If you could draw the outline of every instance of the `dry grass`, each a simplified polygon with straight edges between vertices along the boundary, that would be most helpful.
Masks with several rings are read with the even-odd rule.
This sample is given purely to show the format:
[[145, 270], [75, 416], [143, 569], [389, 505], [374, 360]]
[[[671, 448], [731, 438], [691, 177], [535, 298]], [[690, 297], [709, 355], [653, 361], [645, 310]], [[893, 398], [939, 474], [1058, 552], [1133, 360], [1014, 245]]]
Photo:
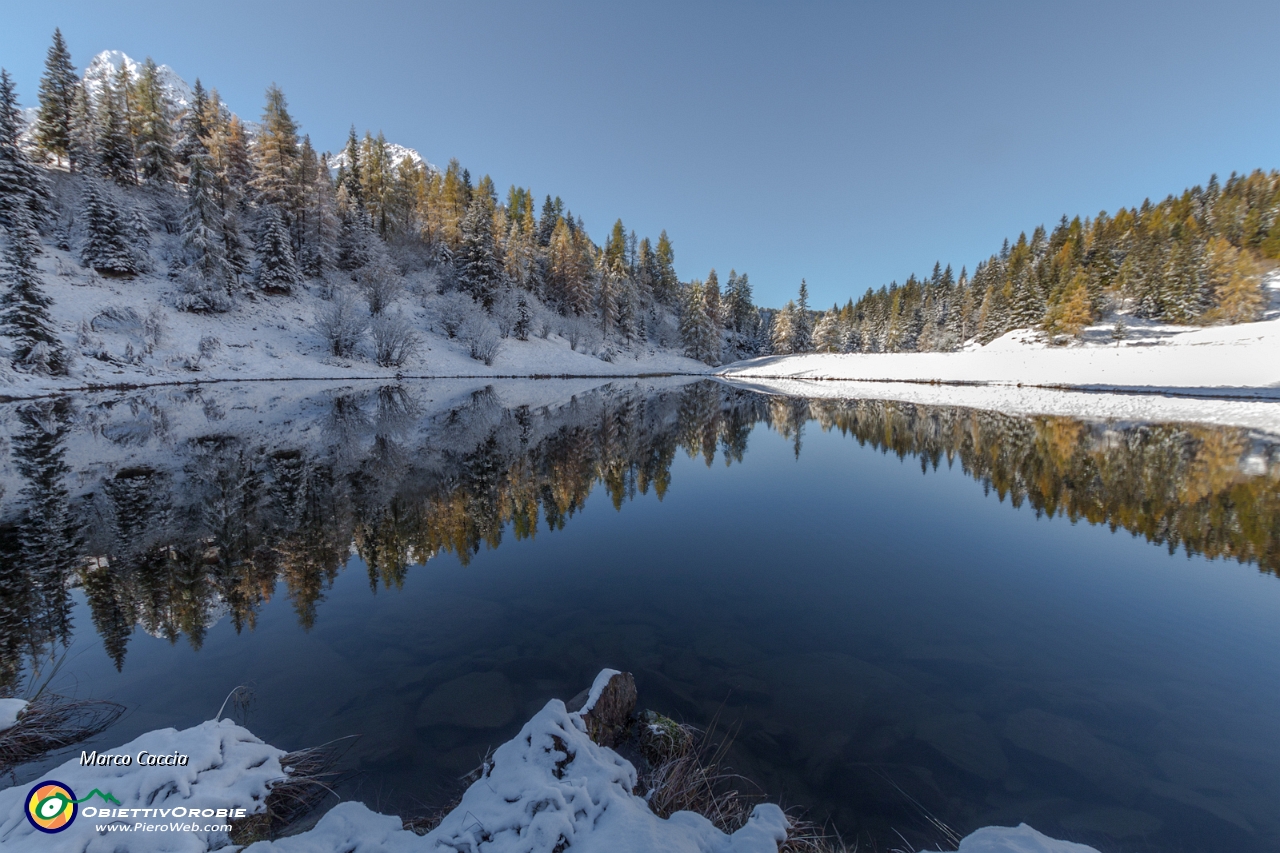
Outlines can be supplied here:
[[38, 759], [54, 751], [72, 746], [100, 733], [117, 720], [126, 711], [123, 705], [103, 700], [76, 700], [41, 690], [23, 711], [15, 725], [0, 734], [0, 774], [11, 773], [18, 766]]
[[270, 786], [264, 810], [233, 822], [231, 836], [233, 843], [244, 845], [257, 841], [277, 838], [316, 807], [325, 796], [331, 793], [341, 774], [333, 768], [355, 741], [355, 737], [347, 737], [316, 747], [295, 751], [280, 758], [287, 776]]

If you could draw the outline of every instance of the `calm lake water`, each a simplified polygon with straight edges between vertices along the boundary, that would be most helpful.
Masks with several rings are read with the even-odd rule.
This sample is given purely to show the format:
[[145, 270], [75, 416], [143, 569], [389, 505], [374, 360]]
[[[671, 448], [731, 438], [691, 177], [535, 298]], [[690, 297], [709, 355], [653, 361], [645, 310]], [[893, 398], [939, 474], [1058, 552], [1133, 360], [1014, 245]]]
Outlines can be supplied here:
[[572, 698], [604, 666], [635, 672], [642, 705], [694, 724], [736, 729], [732, 765], [777, 798], [867, 846], [938, 844], [926, 812], [962, 834], [982, 825], [1021, 823], [1109, 851], [1259, 851], [1280, 849], [1280, 445], [1240, 429], [1038, 418], [874, 401], [811, 401], [758, 395], [707, 382], [549, 382], [494, 384], [215, 386], [1, 406], [0, 659], [7, 684], [24, 679], [32, 649], [70, 649], [55, 683], [63, 692], [124, 702], [131, 712], [92, 744], [111, 747], [155, 726], [189, 726], [214, 715], [235, 685], [251, 685], [254, 701], [239, 717], [265, 741], [292, 749], [359, 732], [343, 794], [405, 813], [446, 799], [461, 776], [551, 697]]

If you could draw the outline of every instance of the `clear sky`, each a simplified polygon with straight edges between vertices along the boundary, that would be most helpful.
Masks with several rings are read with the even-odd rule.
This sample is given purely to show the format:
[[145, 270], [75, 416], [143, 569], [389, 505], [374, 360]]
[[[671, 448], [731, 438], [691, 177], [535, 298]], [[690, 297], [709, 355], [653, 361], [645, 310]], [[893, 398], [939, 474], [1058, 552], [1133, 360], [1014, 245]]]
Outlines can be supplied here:
[[350, 123], [417, 149], [436, 165], [456, 156], [476, 177], [488, 172], [500, 188], [516, 183], [562, 197], [600, 242], [616, 217], [642, 235], [669, 231], [682, 279], [747, 270], [762, 304], [782, 304], [807, 277], [816, 308], [931, 267], [936, 259], [971, 267], [1017, 233], [1060, 217], [1141, 203], [1230, 172], [1280, 167], [1280, 108], [1276, 104], [1280, 9], [1277, 2], [974, 2], [712, 3], [282, 2], [229, 0], [204, 4], [5, 0], [0, 13], [0, 63], [14, 75], [24, 104], [32, 103], [53, 28], [60, 25], [78, 66], [109, 47], [172, 66], [182, 77], [217, 87], [235, 111], [256, 118], [269, 82], [283, 87], [294, 115], [319, 148], [338, 149]]

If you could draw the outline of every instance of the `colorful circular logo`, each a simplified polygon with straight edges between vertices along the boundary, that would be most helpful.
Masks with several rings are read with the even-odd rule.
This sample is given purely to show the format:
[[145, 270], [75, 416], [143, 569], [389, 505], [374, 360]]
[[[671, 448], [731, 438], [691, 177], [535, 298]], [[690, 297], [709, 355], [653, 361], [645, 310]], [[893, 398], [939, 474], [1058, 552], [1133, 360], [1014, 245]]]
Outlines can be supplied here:
[[76, 817], [78, 810], [73, 791], [62, 783], [52, 780], [46, 780], [33, 787], [29, 793], [26, 803], [26, 814], [29, 821], [36, 829], [46, 833], [57, 833], [69, 827]]

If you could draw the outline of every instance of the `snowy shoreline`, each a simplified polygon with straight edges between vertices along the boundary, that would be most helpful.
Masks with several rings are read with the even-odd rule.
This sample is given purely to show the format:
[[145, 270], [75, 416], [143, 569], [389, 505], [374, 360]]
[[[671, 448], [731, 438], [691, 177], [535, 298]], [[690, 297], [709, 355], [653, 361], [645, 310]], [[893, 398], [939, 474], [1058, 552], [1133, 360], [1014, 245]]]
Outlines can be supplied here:
[[[564, 849], [641, 853], [657, 850], [696, 853], [776, 853], [792, 825], [779, 806], [767, 803], [756, 806], [742, 827], [727, 835], [704, 816], [683, 810], [662, 819], [637, 792], [637, 768], [607, 745], [601, 734], [613, 719], [633, 718], [634, 683], [628, 675], [605, 669], [596, 678], [580, 710], [570, 711], [561, 700], [552, 699], [488, 759], [455, 807], [424, 836], [405, 828], [400, 818], [375, 812], [360, 802], [339, 802], [306, 831], [273, 840], [259, 840], [242, 849], [264, 853], [358, 853], [473, 849], [514, 850], [550, 853]], [[250, 815], [266, 812], [271, 789], [288, 777], [287, 755], [229, 720], [212, 720], [184, 730], [154, 730], [111, 752], [179, 753], [191, 757], [187, 765], [128, 768], [82, 764], [75, 756], [48, 774], [80, 797], [91, 791], [112, 796], [111, 804], [89, 801], [58, 835], [59, 849], [84, 852], [112, 849], [125, 832], [132, 851], [205, 851], [224, 848], [233, 840], [221, 824], [170, 824], [166, 817], [195, 810], [213, 816], [244, 808]], [[1023, 824], [1016, 827], [984, 827], [959, 842], [960, 853], [1097, 853], [1092, 847], [1052, 839]], [[31, 844], [42, 834], [26, 816], [28, 781], [0, 791], [0, 845]]]

